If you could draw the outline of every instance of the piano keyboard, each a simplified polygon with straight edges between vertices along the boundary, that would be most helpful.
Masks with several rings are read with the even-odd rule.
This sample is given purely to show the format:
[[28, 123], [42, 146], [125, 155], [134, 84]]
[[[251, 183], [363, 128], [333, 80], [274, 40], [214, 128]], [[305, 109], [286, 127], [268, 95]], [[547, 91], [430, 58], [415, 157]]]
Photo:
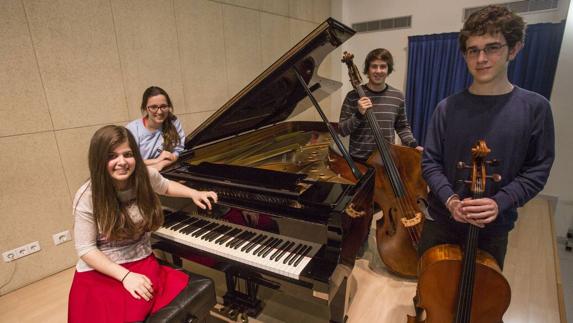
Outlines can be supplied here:
[[277, 274], [298, 280], [302, 271], [321, 247], [320, 244], [283, 236], [210, 218], [195, 215], [191, 216], [175, 213], [165, 218], [165, 224], [154, 233], [159, 236], [194, 248], [242, 263], [247, 264]]

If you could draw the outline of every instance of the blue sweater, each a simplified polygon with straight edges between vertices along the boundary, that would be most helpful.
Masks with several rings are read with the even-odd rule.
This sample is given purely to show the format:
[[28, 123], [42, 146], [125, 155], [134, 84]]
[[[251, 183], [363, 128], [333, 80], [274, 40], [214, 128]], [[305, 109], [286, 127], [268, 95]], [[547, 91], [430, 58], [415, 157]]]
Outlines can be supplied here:
[[[157, 158], [163, 150], [163, 136], [162, 127], [155, 131], [150, 131], [144, 126], [142, 117], [132, 121], [125, 126], [133, 135], [139, 147], [141, 155], [144, 160]], [[184, 150], [185, 135], [180, 123], [179, 119], [174, 119], [173, 123], [179, 135], [180, 141], [173, 149], [173, 153], [177, 156]]]
[[553, 119], [549, 102], [540, 95], [516, 86], [511, 92], [503, 95], [489, 96], [472, 95], [467, 89], [441, 101], [434, 112], [427, 133], [422, 163], [423, 175], [430, 188], [429, 201], [429, 216], [438, 221], [445, 221], [451, 216], [444, 203], [455, 192], [462, 198], [471, 197], [468, 186], [455, 181], [468, 179], [469, 170], [458, 170], [455, 165], [461, 160], [471, 165], [471, 149], [479, 139], [483, 139], [491, 150], [487, 160], [496, 159], [501, 163], [497, 166], [488, 167], [488, 174], [497, 173], [503, 177], [499, 183], [489, 181], [483, 196], [493, 198], [498, 205], [499, 215], [495, 221], [485, 226], [487, 231], [508, 231], [512, 229], [517, 218], [516, 208], [522, 206], [542, 190], [546, 182], [555, 156]]

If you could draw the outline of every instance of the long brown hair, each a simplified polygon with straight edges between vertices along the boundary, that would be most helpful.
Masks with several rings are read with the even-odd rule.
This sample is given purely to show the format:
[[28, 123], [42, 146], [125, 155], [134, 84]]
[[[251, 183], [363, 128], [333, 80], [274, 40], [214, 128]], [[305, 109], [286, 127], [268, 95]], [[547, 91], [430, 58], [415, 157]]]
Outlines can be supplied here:
[[[159, 198], [153, 190], [149, 178], [148, 171], [144, 163], [133, 135], [123, 126], [109, 125], [103, 127], [96, 131], [91, 140], [88, 156], [92, 191], [93, 213], [96, 224], [99, 230], [107, 239], [114, 240], [133, 239], [138, 237], [144, 232], [153, 231], [159, 228], [163, 221], [163, 216]], [[112, 179], [107, 169], [108, 158], [114, 149], [125, 142], [129, 144], [135, 159], [135, 170], [128, 180], [128, 186], [135, 192], [135, 201], [143, 218], [141, 222], [135, 223], [128, 214], [126, 205], [120, 202]]]
[[145, 116], [147, 112], [147, 107], [148, 99], [155, 96], [160, 95], [165, 96], [167, 103], [170, 108], [168, 112], [168, 116], [164, 121], [162, 125], [162, 131], [164, 141], [164, 145], [163, 149], [172, 152], [175, 147], [179, 144], [180, 140], [177, 130], [172, 122], [178, 118], [173, 114], [173, 106], [169, 96], [162, 88], [155, 86], [151, 86], [144, 91], [142, 99], [141, 108], [142, 112]]

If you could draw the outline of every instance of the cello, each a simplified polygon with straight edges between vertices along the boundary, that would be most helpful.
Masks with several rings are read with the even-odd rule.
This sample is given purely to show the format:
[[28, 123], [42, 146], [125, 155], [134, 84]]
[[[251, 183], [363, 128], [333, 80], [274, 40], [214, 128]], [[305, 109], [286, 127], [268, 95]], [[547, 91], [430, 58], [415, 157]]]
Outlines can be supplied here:
[[[377, 149], [367, 160], [367, 164], [376, 169], [374, 200], [383, 210], [384, 217], [376, 222], [376, 234], [377, 248], [381, 259], [390, 271], [399, 275], [407, 277], [417, 277], [417, 244], [420, 238], [424, 217], [422, 211], [427, 205], [427, 186], [421, 175], [421, 153], [413, 148], [390, 144], [383, 137], [372, 110], [368, 109], [366, 113], [367, 122], [372, 130], [375, 138]], [[347, 65], [351, 84], [361, 98], [366, 96], [361, 86], [362, 80], [358, 69], [353, 62], [353, 54], [344, 51], [342, 62]]]
[[[422, 322], [431, 323], [500, 323], [505, 312], [509, 306], [511, 297], [511, 292], [509, 284], [503, 275], [495, 259], [488, 253], [477, 248], [478, 242], [479, 227], [469, 223], [466, 243], [463, 252], [460, 246], [451, 244], [437, 245], [427, 250], [420, 259], [420, 272], [417, 289], [418, 301], [417, 307], [425, 309], [426, 313], [426, 320], [420, 320], [408, 315], [408, 323]], [[480, 139], [472, 150], [471, 181], [464, 181], [471, 185], [470, 190], [474, 199], [482, 198], [487, 178], [492, 179], [495, 183], [502, 178], [497, 174], [486, 176], [486, 164], [491, 164], [484, 159], [490, 151], [485, 142]], [[466, 168], [465, 163], [459, 162], [457, 168]]]

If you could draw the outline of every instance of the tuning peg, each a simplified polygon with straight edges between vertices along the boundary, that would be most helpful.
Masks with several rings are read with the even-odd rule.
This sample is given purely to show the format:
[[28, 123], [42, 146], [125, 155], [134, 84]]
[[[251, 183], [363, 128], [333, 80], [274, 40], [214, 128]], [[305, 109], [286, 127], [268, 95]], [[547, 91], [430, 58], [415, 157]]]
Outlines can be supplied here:
[[460, 183], [471, 184], [471, 181], [469, 180], [456, 180], [457, 183]]
[[494, 174], [486, 176], [486, 178], [488, 178], [492, 180], [493, 182], [497, 182], [501, 181], [502, 176], [496, 173], [494, 173]]
[[491, 160], [487, 161], [486, 160], [486, 164], [490, 166], [498, 166], [500, 163], [500, 161], [496, 159]]

